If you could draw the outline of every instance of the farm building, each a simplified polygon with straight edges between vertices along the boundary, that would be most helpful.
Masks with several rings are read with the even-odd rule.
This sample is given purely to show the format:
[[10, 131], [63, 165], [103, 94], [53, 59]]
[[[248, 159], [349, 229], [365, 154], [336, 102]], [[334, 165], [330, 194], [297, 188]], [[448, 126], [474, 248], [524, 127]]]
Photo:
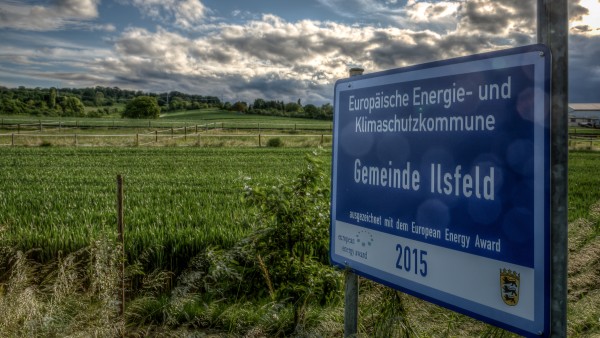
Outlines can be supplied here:
[[569, 126], [587, 126], [589, 127], [600, 124], [600, 103], [569, 103]]

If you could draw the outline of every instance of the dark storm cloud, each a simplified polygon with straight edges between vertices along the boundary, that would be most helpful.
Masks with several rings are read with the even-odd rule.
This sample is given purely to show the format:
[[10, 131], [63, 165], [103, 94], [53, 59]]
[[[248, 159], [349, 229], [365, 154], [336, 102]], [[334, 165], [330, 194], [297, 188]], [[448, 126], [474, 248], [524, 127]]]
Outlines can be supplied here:
[[600, 55], [600, 36], [588, 37], [578, 35], [570, 36], [569, 45], [569, 102], [600, 102], [600, 65], [597, 60], [597, 55]]
[[68, 27], [76, 27], [80, 29], [95, 30], [114, 30], [114, 26], [110, 25], [98, 25], [89, 21], [98, 18], [98, 6], [101, 0], [56, 0], [47, 2], [43, 5], [30, 5], [26, 3], [8, 1], [0, 2], [0, 28], [5, 28], [30, 31], [62, 30]]
[[572, 20], [581, 20], [583, 16], [589, 14], [589, 10], [581, 5], [579, 0], [571, 0], [569, 1], [568, 2], [568, 7], [569, 19]]
[[525, 29], [532, 34], [535, 28], [536, 12], [535, 1], [509, 0], [501, 1], [479, 0], [469, 0], [471, 1], [462, 2], [457, 13], [459, 20], [460, 30], [493, 34], [502, 34], [507, 30], [515, 28]]
[[369, 55], [377, 66], [383, 69], [411, 65], [418, 63], [436, 60], [439, 59], [443, 52], [439, 47], [436, 40], [433, 44], [408, 44], [404, 42], [392, 40], [385, 44], [379, 46], [370, 51]]
[[[152, 29], [131, 26], [115, 36], [107, 37], [108, 49], [79, 50], [77, 46], [68, 45], [57, 48], [55, 40], [37, 43], [35, 48], [4, 49], [2, 69], [10, 69], [11, 64], [30, 69], [21, 71], [28, 76], [55, 77], [74, 84], [80, 81], [80, 85], [116, 85], [126, 88], [162, 92], [171, 90], [251, 100], [257, 97], [290, 101], [303, 97], [303, 102], [321, 104], [332, 100], [334, 81], [348, 76], [348, 68], [355, 66], [365, 67], [366, 73], [534, 43], [536, 34], [536, 10], [534, 1], [510, 0], [429, 1], [319, 0], [322, 6], [354, 21], [346, 23], [305, 20], [290, 22], [272, 14], [253, 15], [252, 19], [235, 24], [217, 20], [208, 16], [212, 12], [197, 0], [167, 0], [163, 1], [121, 0], [137, 7], [163, 25]], [[597, 86], [598, 70], [598, 39], [593, 37], [594, 29], [589, 22], [571, 26], [571, 80], [580, 97]], [[59, 0], [41, 9], [63, 13], [59, 17], [93, 18], [97, 9], [97, 0], [86, 0], [77, 8], [75, 0]], [[67, 64], [80, 76], [63, 73], [40, 73], [36, 65], [51, 64], [58, 69], [57, 64]], [[577, 1], [570, 1], [569, 6], [571, 20], [582, 20], [589, 12]], [[9, 12], [32, 12], [31, 6], [19, 5], [8, 6], [0, 5], [0, 16]], [[201, 8], [196, 16], [188, 15], [184, 8]], [[187, 24], [194, 34], [183, 28]]]
[[270, 74], [263, 76], [258, 76], [248, 80], [237, 79], [234, 85], [230, 86], [233, 95], [248, 100], [252, 100], [252, 98], [263, 98], [267, 100], [281, 100], [287, 102], [293, 102], [300, 98], [306, 103], [309, 91], [312, 95], [312, 102], [321, 102], [326, 101], [329, 96], [328, 94], [324, 95], [321, 94], [332, 88], [330, 85], [320, 85], [313, 82], [293, 79], [289, 79], [281, 78], [275, 74]]

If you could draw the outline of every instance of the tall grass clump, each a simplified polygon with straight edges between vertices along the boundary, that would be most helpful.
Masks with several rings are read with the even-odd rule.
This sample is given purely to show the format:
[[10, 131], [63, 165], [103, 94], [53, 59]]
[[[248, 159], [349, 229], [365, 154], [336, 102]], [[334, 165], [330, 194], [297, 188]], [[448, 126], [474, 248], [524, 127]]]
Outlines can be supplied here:
[[274, 138], [270, 138], [267, 142], [267, 146], [270, 147], [281, 147], [283, 146], [283, 142], [281, 139], [281, 138], [276, 137]]
[[0, 337], [62, 337], [66, 336], [85, 337], [114, 337], [119, 335], [123, 327], [119, 311], [120, 302], [118, 296], [120, 278], [116, 263], [120, 262], [114, 243], [105, 239], [99, 239], [92, 242], [90, 246], [42, 265], [29, 258], [30, 254], [4, 247], [2, 251], [2, 261], [9, 263], [0, 278]]
[[590, 206], [587, 217], [577, 219], [569, 225], [569, 255], [568, 278], [568, 337], [600, 337], [600, 288], [598, 284], [600, 277], [600, 199]]

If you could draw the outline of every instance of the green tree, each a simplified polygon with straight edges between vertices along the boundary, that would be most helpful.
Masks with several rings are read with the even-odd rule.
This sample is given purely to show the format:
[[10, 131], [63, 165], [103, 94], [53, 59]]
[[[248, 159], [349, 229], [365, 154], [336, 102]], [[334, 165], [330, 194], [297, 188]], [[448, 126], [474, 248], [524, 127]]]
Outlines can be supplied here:
[[332, 119], [333, 117], [333, 106], [329, 103], [327, 103], [323, 105], [322, 104], [321, 109], [322, 112], [321, 116], [325, 119]]
[[142, 96], [138, 96], [133, 99], [127, 103], [125, 109], [122, 114], [123, 117], [132, 118], [158, 118], [160, 114], [160, 108], [157, 101], [156, 97]]
[[5, 114], [21, 114], [25, 113], [25, 108], [23, 103], [18, 100], [16, 100], [8, 98], [3, 98], [0, 102], [0, 112], [4, 113]]
[[293, 102], [288, 102], [290, 103], [285, 104], [285, 111], [295, 113], [300, 111], [302, 107], [298, 104]]
[[84, 106], [81, 102], [77, 97], [69, 96], [63, 99], [61, 104], [64, 116], [83, 116], [85, 110]]
[[56, 106], [56, 99], [57, 93], [55, 88], [51, 88], [50, 90], [49, 99], [48, 105], [50, 109], [54, 109]]
[[186, 109], [187, 104], [188, 103], [179, 97], [174, 97], [170, 100], [169, 105], [169, 110], [174, 111], [178, 110], [182, 110]]
[[253, 108], [256, 109], [265, 109], [267, 107], [266, 104], [265, 100], [261, 98], [256, 98], [253, 104]]
[[247, 110], [247, 106], [246, 102], [242, 102], [238, 101], [239, 102], [235, 102], [230, 109], [238, 112], [246, 112]]
[[104, 98], [105, 98], [103, 93], [99, 91], [95, 93], [95, 95], [94, 102], [96, 107], [99, 107], [103, 105], [104, 103]]
[[314, 118], [312, 119], [318, 118], [321, 113], [320, 109], [314, 105], [312, 104], [306, 104], [308, 105], [304, 106], [304, 111], [307, 117]]

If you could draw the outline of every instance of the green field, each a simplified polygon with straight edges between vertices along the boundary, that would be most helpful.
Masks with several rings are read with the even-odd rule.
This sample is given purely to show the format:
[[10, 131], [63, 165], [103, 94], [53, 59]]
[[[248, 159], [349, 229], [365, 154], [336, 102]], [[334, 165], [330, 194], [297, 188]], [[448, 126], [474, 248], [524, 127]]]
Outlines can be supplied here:
[[332, 121], [241, 114], [215, 109], [197, 110], [165, 113], [158, 119], [147, 120], [141, 119], [123, 119], [110, 116], [103, 118], [74, 118], [18, 116], [0, 116], [0, 146], [84, 146], [103, 147], [166, 146], [243, 147], [259, 147], [267, 145], [270, 139], [280, 138], [279, 146], [292, 147], [311, 147], [331, 145]]
[[[600, 176], [597, 171], [600, 167], [600, 152], [570, 152], [569, 157], [568, 204], [569, 222], [575, 221], [579, 218], [586, 217], [592, 205], [600, 202]], [[597, 224], [597, 228], [600, 232], [600, 224]]]
[[[0, 320], [0, 334], [11, 336], [59, 336], [70, 335], [115, 336], [117, 323], [133, 336], [189, 336], [198, 329], [240, 337], [257, 331], [257, 336], [339, 336], [343, 328], [341, 286], [334, 292], [337, 296], [323, 305], [311, 301], [303, 305], [266, 290], [283, 286], [269, 284], [282, 266], [267, 264], [268, 254], [251, 256], [256, 265], [252, 280], [238, 280], [238, 273], [251, 267], [237, 265], [241, 250], [239, 245], [256, 234], [258, 224], [272, 219], [256, 220], [257, 208], [244, 203], [242, 196], [246, 185], [269, 187], [288, 182], [306, 167], [305, 155], [315, 149], [303, 147], [215, 147], [0, 147], [0, 262], [5, 264], [0, 270], [0, 308], [5, 315]], [[569, 336], [592, 337], [600, 333], [600, 289], [597, 284], [600, 274], [600, 177], [600, 152], [572, 151], [569, 157]], [[508, 333], [368, 281], [361, 283], [361, 322], [359, 330], [363, 336], [490, 336], [514, 337]], [[117, 235], [116, 178], [121, 173], [125, 181], [125, 244], [128, 270], [141, 264], [143, 271], [129, 291], [125, 317], [121, 316], [114, 305], [118, 289], [117, 253], [112, 252]], [[330, 268], [305, 265], [313, 272], [341, 282], [341, 277]], [[329, 181], [330, 149], [317, 156], [325, 162], [325, 180]], [[268, 208], [289, 208], [285, 199], [274, 198]], [[263, 297], [247, 296], [239, 289], [262, 290]], [[25, 256], [31, 263], [20, 263], [18, 250], [28, 252]], [[10, 306], [18, 301], [26, 311], [20, 312]], [[320, 222], [327, 223], [327, 212], [319, 212]], [[106, 276], [93, 273], [98, 265]], [[299, 320], [295, 314], [299, 307], [302, 315]], [[300, 332], [295, 325], [300, 319], [302, 326]], [[318, 283], [306, 288], [316, 291]], [[80, 252], [89, 252], [89, 259]]]
[[[5, 228], [11, 243], [22, 249], [40, 248], [42, 258], [54, 257], [58, 251], [71, 252], [87, 245], [88, 239], [104, 232], [116, 231], [115, 190], [117, 173], [125, 177], [127, 240], [128, 253], [134, 258], [145, 250], [162, 248], [169, 257], [163, 259], [176, 265], [207, 245], [231, 245], [245, 233], [247, 212], [238, 202], [247, 177], [259, 183], [272, 184], [281, 178], [295, 175], [302, 165], [303, 157], [310, 150], [302, 148], [206, 148], [188, 147], [128, 148], [10, 147], [0, 149], [0, 224]], [[569, 222], [585, 216], [590, 206], [600, 200], [600, 189], [591, 188], [600, 186], [600, 175], [595, 174], [600, 164], [600, 152], [572, 152], [570, 156], [569, 185]]]
[[66, 127], [84, 126], [136, 128], [145, 128], [149, 127], [164, 128], [200, 125], [204, 126], [205, 124], [223, 126], [227, 128], [243, 127], [255, 128], [260, 124], [262, 128], [287, 129], [308, 129], [331, 130], [331, 121], [273, 116], [246, 114], [212, 108], [204, 109], [162, 113], [159, 119], [127, 119], [113, 114], [98, 118], [74, 117], [56, 117], [21, 115], [0, 115], [0, 129], [11, 130], [16, 129], [16, 125], [21, 124], [24, 130], [29, 129], [34, 130], [38, 129], [40, 123], [58, 126], [61, 122]]
[[56, 256], [57, 251], [72, 252], [89, 244], [89, 239], [106, 232], [116, 234], [116, 174], [123, 174], [125, 181], [125, 197], [126, 247], [130, 257], [136, 257], [145, 251], [152, 250], [163, 253], [169, 257], [157, 257], [156, 262], [159, 267], [176, 270], [177, 264], [187, 264], [187, 259], [208, 245], [230, 246], [244, 234], [249, 226], [246, 222], [248, 211], [240, 205], [241, 192], [247, 180], [268, 184], [298, 172], [307, 149], [175, 148], [17, 148], [0, 148], [0, 224], [4, 227], [10, 243], [21, 249], [40, 248], [43, 260]]

